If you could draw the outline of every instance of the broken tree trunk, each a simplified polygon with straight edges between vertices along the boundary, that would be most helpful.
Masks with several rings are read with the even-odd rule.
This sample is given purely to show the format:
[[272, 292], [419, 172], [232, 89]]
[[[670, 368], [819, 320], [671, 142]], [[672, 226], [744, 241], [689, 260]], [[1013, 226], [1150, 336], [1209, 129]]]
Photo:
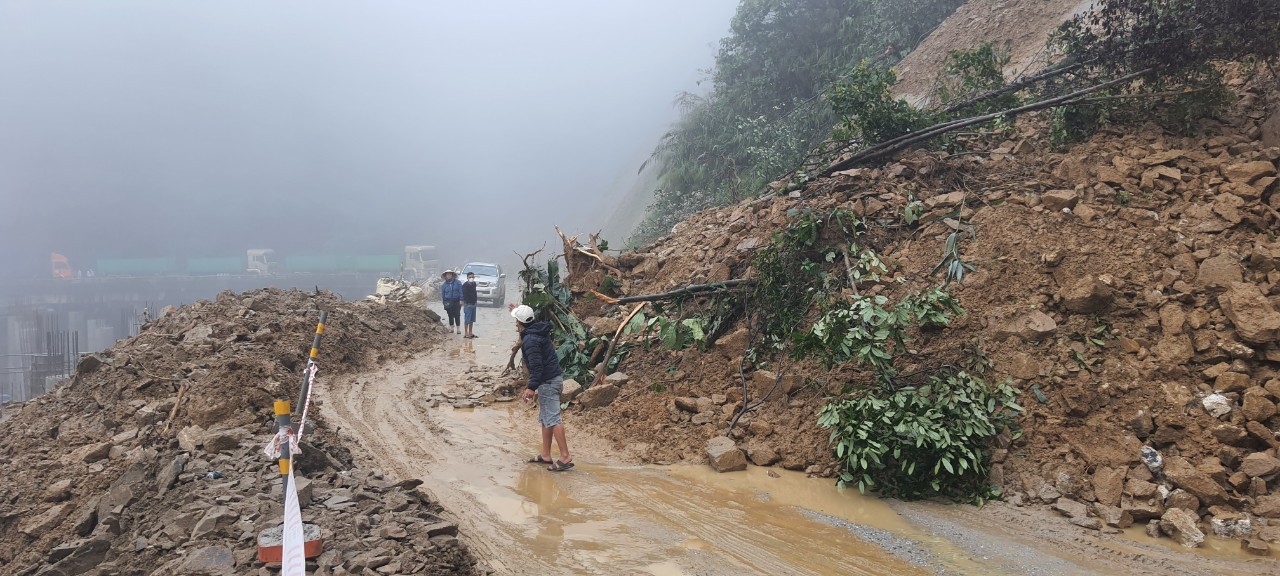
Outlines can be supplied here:
[[687, 286], [687, 287], [657, 294], [630, 296], [617, 299], [617, 304], [625, 304], [633, 302], [648, 302], [665, 300], [680, 296], [715, 290], [730, 288], [742, 285], [754, 285], [755, 279], [738, 279], [727, 281]]
[[602, 360], [596, 376], [592, 383], [593, 386], [598, 383], [603, 382], [607, 374], [608, 364], [613, 353], [620, 335], [631, 320], [648, 302], [641, 302], [625, 317], [613, 336]]

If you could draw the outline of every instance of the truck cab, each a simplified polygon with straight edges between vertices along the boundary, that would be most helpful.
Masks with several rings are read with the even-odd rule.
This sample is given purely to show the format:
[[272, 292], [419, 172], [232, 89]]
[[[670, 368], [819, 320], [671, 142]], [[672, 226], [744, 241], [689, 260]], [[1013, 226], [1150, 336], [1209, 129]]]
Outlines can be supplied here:
[[436, 278], [439, 273], [439, 259], [436, 247], [428, 245], [406, 245], [404, 249], [404, 258], [403, 265], [404, 275], [407, 280], [421, 282]]
[[248, 249], [246, 255], [247, 264], [246, 269], [247, 273], [261, 275], [265, 276], [274, 274], [279, 271], [279, 264], [276, 258], [274, 250], [270, 249]]

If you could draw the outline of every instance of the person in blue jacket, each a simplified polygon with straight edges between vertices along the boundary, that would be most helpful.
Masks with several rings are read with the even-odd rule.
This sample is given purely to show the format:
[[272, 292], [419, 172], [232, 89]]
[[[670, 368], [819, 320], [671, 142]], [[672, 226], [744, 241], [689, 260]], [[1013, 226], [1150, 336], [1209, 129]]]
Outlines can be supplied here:
[[[542, 427], [542, 448], [540, 454], [529, 460], [529, 463], [549, 464], [548, 471], [559, 472], [569, 470], [574, 466], [567, 444], [565, 430], [561, 417], [561, 397], [563, 386], [563, 375], [550, 333], [550, 324], [546, 321], [537, 321], [535, 311], [527, 305], [520, 305], [511, 312], [516, 321], [516, 328], [520, 336], [521, 349], [529, 374], [529, 381], [523, 396], [524, 401], [530, 401], [536, 396], [538, 401], [539, 421]], [[560, 458], [552, 461], [551, 446], [553, 438], [558, 446]]]
[[448, 317], [449, 326], [457, 333], [461, 334], [461, 323], [459, 314], [463, 297], [463, 287], [461, 282], [457, 279], [456, 274], [453, 270], [446, 270], [442, 275], [444, 281], [440, 289], [444, 308]]

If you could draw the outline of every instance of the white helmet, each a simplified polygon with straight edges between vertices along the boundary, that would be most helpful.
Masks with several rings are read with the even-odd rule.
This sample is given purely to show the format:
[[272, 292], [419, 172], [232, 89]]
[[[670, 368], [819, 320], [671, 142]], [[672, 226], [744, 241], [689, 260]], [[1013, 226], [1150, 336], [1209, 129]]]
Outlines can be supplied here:
[[511, 314], [515, 319], [523, 324], [527, 324], [533, 321], [535, 317], [535, 311], [530, 306], [524, 305], [520, 305], [513, 310]]

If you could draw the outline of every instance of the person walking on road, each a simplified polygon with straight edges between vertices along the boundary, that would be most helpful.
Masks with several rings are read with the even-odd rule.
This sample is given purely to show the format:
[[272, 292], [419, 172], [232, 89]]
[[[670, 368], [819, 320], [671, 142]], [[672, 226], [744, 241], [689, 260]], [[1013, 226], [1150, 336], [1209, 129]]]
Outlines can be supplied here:
[[462, 285], [463, 319], [465, 330], [464, 338], [472, 339], [476, 337], [473, 332], [473, 326], [476, 320], [477, 304], [478, 302], [477, 285], [474, 272], [467, 272], [467, 281]]
[[[530, 401], [536, 396], [538, 404], [539, 421], [542, 428], [542, 444], [541, 453], [528, 461], [537, 464], [549, 464], [548, 470], [555, 472], [567, 471], [575, 465], [568, 449], [564, 425], [561, 418], [561, 397], [563, 386], [562, 372], [550, 333], [550, 323], [537, 320], [533, 309], [526, 305], [519, 305], [512, 312], [520, 338], [522, 354], [529, 373], [529, 382], [522, 396], [525, 401]], [[552, 439], [558, 447], [560, 458], [553, 460], [551, 456]]]
[[463, 295], [462, 284], [456, 277], [456, 273], [452, 270], [446, 270], [442, 275], [444, 282], [441, 287], [441, 295], [445, 311], [448, 317], [449, 327], [457, 333], [461, 333], [461, 324], [459, 316]]

